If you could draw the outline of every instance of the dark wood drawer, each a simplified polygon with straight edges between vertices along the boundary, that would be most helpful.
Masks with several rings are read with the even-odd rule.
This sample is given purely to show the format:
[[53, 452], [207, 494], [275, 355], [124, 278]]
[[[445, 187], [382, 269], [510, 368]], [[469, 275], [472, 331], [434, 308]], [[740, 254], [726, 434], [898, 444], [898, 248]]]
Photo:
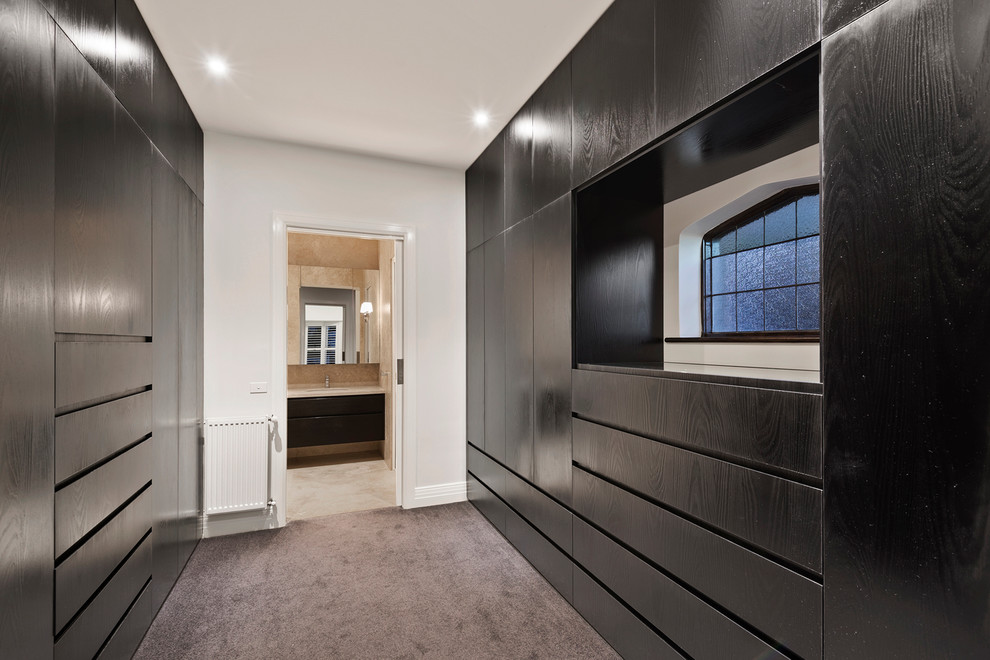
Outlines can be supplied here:
[[612, 647], [626, 660], [679, 660], [684, 657], [679, 653], [619, 601], [612, 596], [579, 567], [573, 566], [573, 606]]
[[55, 482], [59, 483], [131, 444], [148, 436], [152, 429], [152, 392], [148, 391], [135, 395], [59, 417], [55, 422]]
[[368, 395], [341, 396], [287, 399], [288, 406], [287, 411], [289, 419], [338, 415], [366, 414], [371, 413], [384, 413], [385, 399], [385, 394], [372, 394]]
[[506, 478], [506, 470], [490, 457], [473, 446], [469, 445], [467, 449], [467, 467], [470, 472], [489, 489], [503, 498], [506, 496], [505, 484]]
[[55, 568], [55, 618], [56, 630], [61, 630], [72, 617], [89, 599], [113, 570], [137, 545], [151, 528], [153, 495], [149, 487], [135, 500], [113, 518], [92, 537]]
[[383, 412], [371, 414], [358, 414], [288, 419], [288, 447], [291, 448], [348, 443], [379, 441], [384, 441], [385, 421]]
[[627, 431], [757, 466], [766, 466], [818, 479], [822, 478], [822, 395], [816, 394], [696, 381], [574, 369], [572, 410], [580, 417]]
[[785, 656], [743, 627], [588, 524], [579, 519], [574, 522], [574, 559], [693, 658], [753, 658], [786, 660]]
[[508, 540], [547, 580], [569, 603], [573, 600], [572, 576], [573, 562], [526, 521], [506, 506], [505, 512], [506, 520], [504, 533]]
[[152, 577], [152, 538], [148, 535], [117, 572], [59, 638], [55, 646], [55, 660], [88, 660], [94, 657], [110, 635], [117, 623], [122, 620], [131, 604]]
[[56, 408], [74, 407], [94, 401], [101, 400], [145, 388], [152, 383], [152, 344], [147, 342], [67, 342], [56, 344], [56, 380], [55, 403]]
[[483, 484], [475, 478], [475, 475], [469, 473], [467, 477], [467, 491], [468, 499], [489, 522], [504, 535], [506, 527], [506, 519], [509, 509], [502, 501]]
[[821, 552], [822, 490], [683, 449], [581, 420], [573, 419], [573, 457], [574, 463], [738, 538], [820, 574], [822, 561]]
[[153, 443], [148, 439], [79, 479], [56, 491], [54, 512], [55, 530], [55, 556], [59, 557], [152, 480], [153, 459]]
[[506, 471], [505, 500], [527, 520], [566, 552], [570, 552], [572, 532], [571, 528], [573, 515], [565, 508], [513, 473]]
[[821, 585], [690, 521], [575, 467], [573, 471], [573, 503], [575, 511], [648, 558], [673, 576], [792, 650], [800, 657], [811, 659], [822, 658], [822, 589]]

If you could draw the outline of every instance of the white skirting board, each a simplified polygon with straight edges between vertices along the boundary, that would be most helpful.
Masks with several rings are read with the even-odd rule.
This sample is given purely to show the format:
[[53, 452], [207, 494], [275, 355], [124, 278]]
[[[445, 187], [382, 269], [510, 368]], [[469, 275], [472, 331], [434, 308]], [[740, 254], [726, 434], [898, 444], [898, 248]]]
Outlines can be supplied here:
[[444, 484], [418, 487], [414, 490], [413, 503], [406, 503], [405, 508], [414, 508], [459, 502], [467, 500], [467, 481], [461, 481]]

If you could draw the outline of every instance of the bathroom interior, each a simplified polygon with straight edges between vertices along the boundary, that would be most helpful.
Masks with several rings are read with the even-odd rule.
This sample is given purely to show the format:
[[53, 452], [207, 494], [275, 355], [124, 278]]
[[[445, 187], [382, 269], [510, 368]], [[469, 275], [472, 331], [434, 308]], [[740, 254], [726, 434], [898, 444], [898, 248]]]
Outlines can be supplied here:
[[393, 329], [392, 306], [394, 285], [395, 241], [387, 239], [373, 239], [298, 230], [288, 231], [287, 292], [287, 519], [296, 520], [353, 511], [388, 507], [396, 505], [396, 486], [392, 374], [387, 365], [392, 364]]

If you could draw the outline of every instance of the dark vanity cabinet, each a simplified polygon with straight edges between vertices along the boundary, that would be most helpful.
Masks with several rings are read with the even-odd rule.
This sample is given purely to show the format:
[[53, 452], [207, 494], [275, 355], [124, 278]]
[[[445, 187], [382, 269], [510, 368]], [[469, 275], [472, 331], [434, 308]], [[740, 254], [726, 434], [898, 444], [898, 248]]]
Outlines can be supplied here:
[[288, 448], [295, 448], [348, 443], [385, 441], [385, 394], [379, 394], [293, 398], [288, 400]]

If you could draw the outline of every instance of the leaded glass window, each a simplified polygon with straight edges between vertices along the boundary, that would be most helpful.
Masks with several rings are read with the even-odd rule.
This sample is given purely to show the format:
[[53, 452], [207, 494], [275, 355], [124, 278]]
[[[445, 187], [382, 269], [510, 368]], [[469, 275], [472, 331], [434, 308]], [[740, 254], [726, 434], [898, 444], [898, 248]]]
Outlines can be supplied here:
[[815, 333], [819, 332], [820, 282], [819, 192], [817, 185], [789, 190], [721, 225], [705, 235], [702, 245], [702, 312], [705, 335], [768, 333]]

